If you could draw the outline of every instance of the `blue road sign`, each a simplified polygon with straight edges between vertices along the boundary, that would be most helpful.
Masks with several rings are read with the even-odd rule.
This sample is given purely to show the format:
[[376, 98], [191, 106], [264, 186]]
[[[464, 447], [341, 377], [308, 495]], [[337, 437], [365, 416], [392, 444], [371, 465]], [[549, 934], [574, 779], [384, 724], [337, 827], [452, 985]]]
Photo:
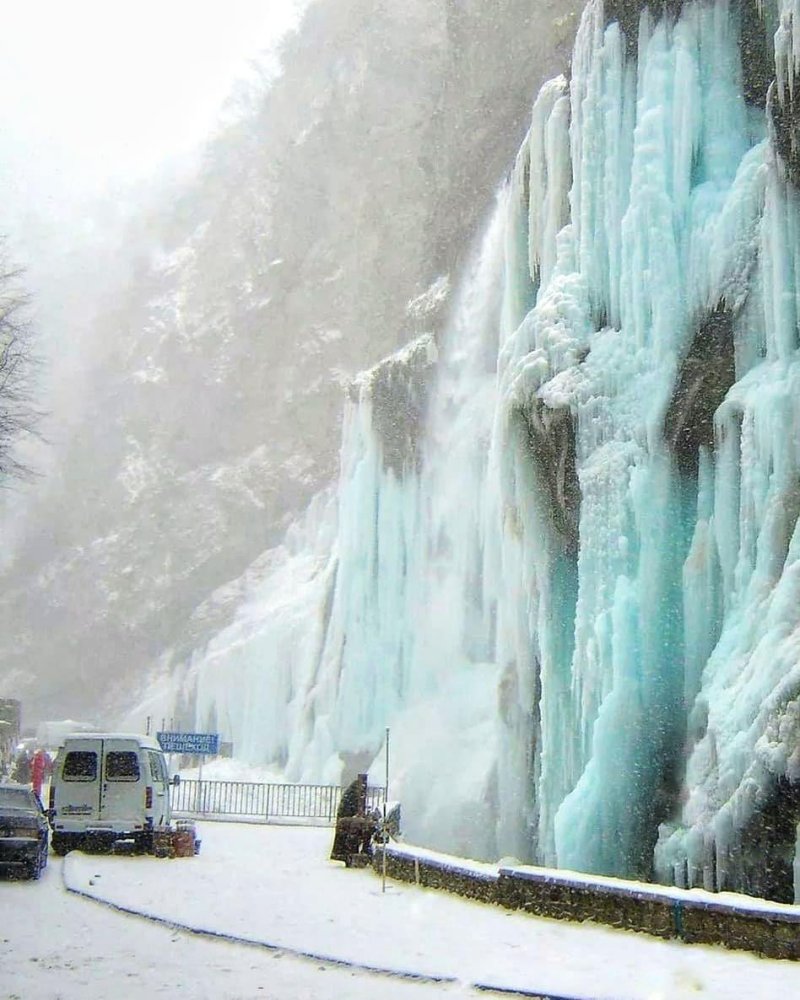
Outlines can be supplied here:
[[156, 737], [163, 751], [169, 753], [177, 753], [193, 755], [218, 755], [219, 743], [219, 733], [213, 733], [157, 732]]

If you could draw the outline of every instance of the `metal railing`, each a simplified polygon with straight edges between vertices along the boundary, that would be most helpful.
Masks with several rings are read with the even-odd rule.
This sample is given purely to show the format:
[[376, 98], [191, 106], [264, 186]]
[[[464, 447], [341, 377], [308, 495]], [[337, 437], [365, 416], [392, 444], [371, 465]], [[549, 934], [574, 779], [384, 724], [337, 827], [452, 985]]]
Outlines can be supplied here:
[[[343, 789], [338, 786], [265, 783], [184, 779], [176, 786], [171, 786], [171, 804], [173, 813], [202, 816], [256, 819], [266, 822], [286, 820], [323, 822], [329, 824], [334, 823]], [[367, 789], [367, 809], [380, 808], [383, 802], [384, 788], [377, 786]]]

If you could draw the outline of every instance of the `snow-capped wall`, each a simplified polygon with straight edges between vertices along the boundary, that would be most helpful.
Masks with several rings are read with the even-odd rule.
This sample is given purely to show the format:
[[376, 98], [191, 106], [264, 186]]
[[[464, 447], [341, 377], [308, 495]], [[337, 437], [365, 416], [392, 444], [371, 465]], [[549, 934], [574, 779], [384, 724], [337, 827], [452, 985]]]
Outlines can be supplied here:
[[[570, 78], [547, 83], [534, 104], [531, 129], [470, 271], [460, 284], [434, 369], [426, 367], [424, 426], [414, 425], [412, 462], [386, 456], [408, 433], [374, 414], [376, 386], [419, 386], [419, 343], [361, 380], [349, 405], [343, 445], [337, 540], [315, 599], [293, 593], [260, 624], [249, 611], [219, 638], [199, 668], [198, 717], [225, 702], [236, 744], [288, 764], [290, 777], [333, 775], [347, 753], [379, 757], [385, 725], [391, 727], [395, 787], [409, 835], [417, 842], [485, 858], [507, 855], [575, 869], [790, 896], [795, 825], [800, 817], [800, 674], [799, 659], [800, 368], [798, 361], [800, 203], [791, 172], [800, 13], [789, 0], [757, 6], [717, 0], [672, 5], [663, 18], [625, 6], [625, 36], [612, 5], [588, 4], [576, 41]], [[283, 634], [283, 615], [295, 628], [292, 648], [265, 637]], [[760, 822], [777, 818], [770, 835], [755, 835]]]

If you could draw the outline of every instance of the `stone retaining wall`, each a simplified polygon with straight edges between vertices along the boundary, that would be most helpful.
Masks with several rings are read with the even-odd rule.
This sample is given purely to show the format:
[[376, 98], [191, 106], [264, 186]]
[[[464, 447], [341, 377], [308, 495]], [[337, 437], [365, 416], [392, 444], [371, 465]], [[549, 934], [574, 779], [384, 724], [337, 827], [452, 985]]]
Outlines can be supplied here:
[[[637, 884], [613, 884], [588, 876], [580, 880], [533, 868], [500, 868], [496, 874], [460, 865], [457, 859], [433, 858], [389, 846], [386, 856], [386, 870], [389, 877], [455, 893], [467, 897], [548, 918], [598, 922], [613, 927], [696, 943], [720, 945], [754, 952], [772, 958], [797, 960], [800, 956], [800, 912], [750, 908], [745, 901], [740, 905], [694, 897], [691, 890], [648, 890]], [[375, 850], [373, 865], [376, 872], [382, 872], [382, 852], [380, 847]]]
[[[387, 849], [386, 870], [388, 876], [402, 881], [411, 882], [426, 887], [446, 890], [470, 898], [489, 903], [497, 903], [497, 876], [490, 874], [484, 875], [466, 868], [459, 867], [455, 861], [452, 865], [399, 853], [390, 848]], [[373, 857], [373, 869], [380, 874], [382, 870], [382, 849], [377, 847]]]

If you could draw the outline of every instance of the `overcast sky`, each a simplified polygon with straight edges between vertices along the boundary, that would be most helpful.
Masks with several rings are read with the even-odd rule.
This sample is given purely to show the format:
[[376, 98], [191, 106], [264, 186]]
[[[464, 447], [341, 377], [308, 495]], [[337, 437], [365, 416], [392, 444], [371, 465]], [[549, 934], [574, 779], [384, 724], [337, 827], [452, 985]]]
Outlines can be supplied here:
[[235, 79], [247, 73], [249, 61], [269, 47], [296, 19], [302, 0], [25, 0], [3, 4], [3, 29], [0, 35], [0, 182], [5, 206], [0, 206], [0, 231], [13, 236], [30, 221], [69, 215], [70, 205], [145, 177], [161, 165], [189, 152], [211, 129]]

